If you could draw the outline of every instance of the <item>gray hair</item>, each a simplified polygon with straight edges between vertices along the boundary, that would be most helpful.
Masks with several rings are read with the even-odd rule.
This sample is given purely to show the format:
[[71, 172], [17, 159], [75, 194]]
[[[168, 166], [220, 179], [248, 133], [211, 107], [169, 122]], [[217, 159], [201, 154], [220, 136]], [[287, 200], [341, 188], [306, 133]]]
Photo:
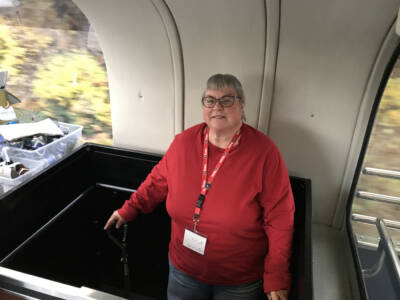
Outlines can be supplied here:
[[[214, 74], [207, 80], [206, 89], [207, 90], [219, 90], [224, 88], [228, 88], [232, 89], [236, 92], [238, 99], [239, 97], [239, 102], [243, 107], [245, 104], [245, 97], [241, 82], [233, 75], [229, 74]], [[245, 121], [246, 119], [244, 112], [243, 111], [242, 120]], [[205, 91], [204, 90], [203, 96], [205, 95]]]
[[245, 103], [245, 97], [242, 85], [238, 79], [233, 75], [229, 74], [215, 74], [210, 77], [207, 81], [206, 88], [206, 90], [219, 90], [226, 87], [227, 88], [233, 89], [236, 93], [239, 99], [239, 101], [243, 106]]

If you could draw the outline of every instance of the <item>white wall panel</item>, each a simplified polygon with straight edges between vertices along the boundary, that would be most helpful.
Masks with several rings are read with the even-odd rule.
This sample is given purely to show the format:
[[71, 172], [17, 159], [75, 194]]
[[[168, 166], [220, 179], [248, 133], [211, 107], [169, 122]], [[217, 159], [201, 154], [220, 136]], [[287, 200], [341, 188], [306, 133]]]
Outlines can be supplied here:
[[314, 222], [331, 224], [336, 209], [347, 158], [365, 86], [380, 46], [397, 12], [399, 1], [363, 0], [352, 1], [305, 0], [301, 1], [282, 1], [281, 16], [280, 41], [275, 86], [275, 91], [270, 128], [270, 135], [276, 141], [284, 156], [291, 174], [311, 178], [313, 186], [313, 202]]
[[231, 73], [237, 76], [244, 86], [246, 98], [246, 114], [249, 125], [257, 126], [263, 76], [265, 49], [265, 5], [263, 0], [244, 1], [240, 0], [206, 0], [202, 1], [194, 0], [166, 0], [176, 21], [181, 39], [184, 60], [185, 78], [185, 116], [184, 120], [185, 128], [189, 127], [202, 121], [200, 100], [208, 77], [216, 73]]
[[[231, 73], [237, 75], [243, 84], [247, 98], [246, 112], [249, 124], [267, 130], [282, 152], [291, 174], [311, 178], [313, 182], [314, 221], [331, 225], [336, 209], [343, 210], [344, 206], [337, 205], [351, 144], [367, 81], [381, 44], [398, 10], [399, 0], [369, 0], [339, 1], [319, 0], [281, 1], [281, 12], [279, 44], [272, 106], [266, 100], [260, 112], [260, 101], [267, 93], [261, 89], [274, 77], [269, 65], [265, 62], [266, 26], [266, 5], [278, 3], [274, 0], [218, 0], [120, 0], [116, 1], [100, 0], [74, 0], [88, 17], [98, 36], [106, 59], [110, 90], [114, 141], [117, 146], [160, 152], [165, 151], [178, 129], [183, 112], [185, 128], [202, 121], [200, 99], [207, 78], [214, 73]], [[165, 11], [161, 13], [156, 3], [168, 5], [177, 28], [178, 35], [172, 39], [180, 45], [171, 46], [171, 32], [166, 24]], [[182, 50], [182, 77], [177, 76], [176, 62], [178, 49]], [[178, 101], [179, 93], [184, 97], [184, 104]], [[269, 75], [265, 76], [265, 65]]]
[[110, 91], [113, 134], [114, 145], [119, 146], [156, 152], [165, 152], [174, 136], [175, 100], [174, 77], [171, 48], [166, 29], [159, 12], [150, 0], [120, 0], [116, 1], [100, 0], [76, 0], [76, 2], [86, 15], [97, 33], [106, 61]]

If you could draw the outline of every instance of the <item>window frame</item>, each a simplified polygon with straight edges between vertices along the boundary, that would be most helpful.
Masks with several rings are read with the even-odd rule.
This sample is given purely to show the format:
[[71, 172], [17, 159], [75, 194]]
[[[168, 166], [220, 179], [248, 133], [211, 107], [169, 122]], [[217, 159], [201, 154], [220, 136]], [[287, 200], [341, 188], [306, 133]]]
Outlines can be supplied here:
[[364, 136], [362, 144], [350, 190], [346, 210], [346, 229], [350, 245], [351, 252], [355, 269], [356, 271], [358, 286], [361, 299], [369, 299], [365, 282], [363, 278], [361, 265], [357, 250], [357, 246], [355, 240], [355, 234], [352, 227], [352, 208], [357, 186], [359, 181], [365, 156], [367, 151], [375, 121], [377, 115], [384, 91], [385, 91], [389, 78], [398, 59], [400, 59], [400, 41], [399, 41], [393, 52], [391, 57], [388, 61], [383, 73], [371, 110]]

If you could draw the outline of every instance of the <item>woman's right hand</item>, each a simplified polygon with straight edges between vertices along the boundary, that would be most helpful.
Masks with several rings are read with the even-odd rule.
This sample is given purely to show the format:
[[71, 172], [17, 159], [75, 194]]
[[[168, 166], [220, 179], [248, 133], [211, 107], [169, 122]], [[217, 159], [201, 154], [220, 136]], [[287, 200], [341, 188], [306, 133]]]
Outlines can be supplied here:
[[115, 223], [116, 223], [116, 226], [115, 226], [117, 229], [122, 225], [126, 223], [126, 222], [120, 215], [117, 210], [115, 210], [110, 217], [106, 223], [104, 227], [104, 230], [108, 229], [110, 227]]

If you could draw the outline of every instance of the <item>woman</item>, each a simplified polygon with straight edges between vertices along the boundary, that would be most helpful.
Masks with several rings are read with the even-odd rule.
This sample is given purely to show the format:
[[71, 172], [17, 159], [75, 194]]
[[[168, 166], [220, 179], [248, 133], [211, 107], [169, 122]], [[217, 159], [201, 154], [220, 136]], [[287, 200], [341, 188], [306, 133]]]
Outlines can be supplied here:
[[289, 263], [291, 247], [294, 205], [290, 184], [285, 164], [275, 144], [265, 135], [244, 123], [244, 95], [241, 84], [236, 77], [228, 74], [217, 74], [210, 77], [202, 99], [204, 123], [194, 126], [177, 135], [165, 155], [123, 207], [113, 213], [105, 225], [105, 229], [116, 223], [116, 227], [135, 218], [137, 214], [150, 212], [166, 198], [167, 210], [171, 218], [171, 239], [169, 247], [170, 267], [168, 290], [168, 299], [218, 299], [260, 299], [263, 290], [273, 300], [286, 300], [290, 284]]

